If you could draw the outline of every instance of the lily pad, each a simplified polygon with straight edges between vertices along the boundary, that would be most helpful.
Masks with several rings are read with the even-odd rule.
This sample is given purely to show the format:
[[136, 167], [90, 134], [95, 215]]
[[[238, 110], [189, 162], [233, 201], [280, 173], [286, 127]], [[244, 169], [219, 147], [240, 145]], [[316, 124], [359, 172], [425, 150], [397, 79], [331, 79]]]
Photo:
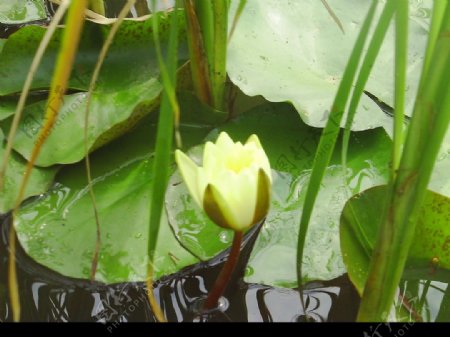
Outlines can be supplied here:
[[[450, 282], [450, 226], [450, 199], [429, 190], [420, 211], [420, 217], [416, 229], [415, 237], [411, 247], [403, 276], [407, 279], [423, 280], [436, 280], [446, 282]], [[381, 205], [386, 197], [386, 186], [377, 186], [352, 197], [346, 204], [342, 214], [340, 231], [342, 252], [345, 264], [350, 278], [359, 293], [362, 294], [367, 277], [370, 259], [377, 236], [380, 220], [381, 209], [374, 205]]]
[[18, 24], [41, 20], [46, 20], [48, 15], [46, 10], [46, 6], [44, 0], [11, 0], [7, 1], [2, 1], [0, 4], [0, 23], [5, 24]]
[[[7, 96], [3, 97], [0, 97], [0, 122], [6, 119], [14, 114], [18, 103], [18, 97], [14, 96]], [[26, 104], [30, 105], [34, 103], [42, 101], [46, 98], [47, 94], [40, 92], [35, 92], [27, 97]], [[6, 123], [1, 123], [0, 126], [4, 125]]]
[[[161, 84], [157, 80], [153, 79], [146, 82], [121, 91], [108, 93], [94, 93], [91, 102], [88, 135], [88, 148], [101, 145], [122, 134], [130, 128], [138, 121], [155, 107], [162, 88]], [[61, 108], [56, 122], [37, 159], [36, 164], [44, 167], [56, 164], [66, 164], [80, 161], [85, 156], [84, 143], [84, 117], [87, 97], [87, 93], [77, 93], [64, 96], [64, 102]], [[43, 125], [46, 101], [41, 101], [27, 106], [24, 111], [24, 115], [19, 125], [19, 130], [15, 139], [13, 148], [26, 158], [30, 157], [34, 146], [39, 136], [39, 132]], [[4, 131], [9, 131], [8, 125], [4, 122]]]
[[[324, 127], [340, 80], [363, 20], [371, 3], [370, 0], [355, 1], [351, 0], [328, 1], [329, 5], [341, 23], [344, 31], [342, 31], [321, 1], [257, 0], [248, 0], [229, 45], [227, 67], [230, 78], [246, 95], [263, 95], [267, 100], [275, 102], [289, 101], [294, 105], [304, 122], [315, 127]], [[410, 43], [408, 47], [408, 64], [406, 102], [406, 113], [410, 115], [415, 99], [428, 35], [429, 17], [433, 2], [429, 0], [412, 2], [410, 13]], [[366, 89], [388, 104], [393, 105], [394, 31], [391, 27], [373, 69]], [[389, 134], [392, 128], [392, 122], [368, 97], [363, 97], [352, 128], [356, 131], [383, 126]], [[233, 17], [240, 0], [233, 0], [229, 18]], [[379, 2], [377, 10], [378, 15], [385, 2]]]
[[[18, 196], [20, 185], [22, 181], [26, 166], [26, 162], [20, 155], [13, 151], [8, 162], [8, 168], [4, 180], [4, 185], [0, 195], [0, 213], [5, 213], [11, 209], [14, 205]], [[24, 197], [25, 198], [45, 192], [52, 182], [57, 170], [57, 167], [47, 168], [39, 168], [35, 167], [32, 171]], [[4, 136], [2, 131], [0, 131], [0, 158], [3, 158], [5, 147]]]
[[[152, 17], [145, 20], [125, 20], [121, 25], [109, 50], [98, 79], [96, 91], [103, 92], [116, 91], [138, 85], [152, 78], [157, 78], [159, 74], [159, 69], [156, 57], [152, 34]], [[8, 38], [0, 55], [0, 96], [20, 92], [37, 48], [47, 28], [36, 26], [26, 26], [17, 31]], [[99, 54], [111, 26], [87, 21], [84, 27], [73, 69], [69, 82], [69, 88], [75, 90], [86, 91]], [[58, 29], [51, 40], [32, 83], [32, 89], [42, 89], [49, 88], [54, 67], [62, 38], [63, 29]], [[159, 12], [159, 32], [163, 50], [165, 50], [169, 32], [170, 15], [175, 14], [180, 16], [180, 20], [184, 20], [183, 12], [173, 12], [167, 13]], [[180, 32], [180, 49], [179, 56], [180, 62], [187, 60], [188, 56], [185, 40], [185, 32]]]
[[[273, 171], [273, 189], [271, 207], [268, 216], [254, 248], [248, 266], [246, 278], [248, 282], [290, 287], [296, 287], [296, 256], [298, 225], [308, 180], [310, 176], [313, 158], [320, 136], [321, 130], [307, 126], [302, 122], [294, 108], [287, 104], [268, 104], [255, 108], [236, 119], [211, 132], [207, 139], [215, 140], [221, 130], [227, 131], [234, 140], [245, 141], [251, 133], [257, 134], [269, 158]], [[352, 195], [373, 186], [383, 184], [386, 180], [390, 155], [390, 139], [382, 129], [352, 134], [347, 171], [346, 175], [350, 188], [346, 190], [343, 172], [340, 162], [340, 148], [337, 149], [331, 163], [326, 172], [322, 190], [319, 195], [308, 234], [304, 263], [304, 281], [313, 280], [328, 280], [343, 274], [345, 270], [340, 251], [339, 236], [339, 218], [345, 203]], [[177, 171], [171, 178], [166, 198], [166, 205], [169, 221], [180, 242], [195, 255], [206, 260], [231, 244], [232, 233], [213, 224], [196, 205], [189, 194]], [[202, 146], [190, 150], [191, 157], [199, 162]]]
[[4, 99], [0, 100], [0, 121], [1, 121], [9, 117], [14, 114], [16, 108], [17, 102], [16, 100], [12, 99]]
[[[146, 279], [149, 214], [149, 198], [153, 159], [155, 125], [150, 123], [151, 116], [147, 116], [136, 130], [91, 154], [93, 181], [100, 221], [102, 242], [96, 279], [108, 283], [135, 281], [142, 281]], [[56, 182], [47, 193], [23, 206], [20, 210], [15, 223], [20, 241], [26, 252], [38, 262], [66, 276], [80, 278], [89, 278], [95, 240], [96, 225], [86, 180], [84, 162], [64, 167], [56, 178]], [[155, 256], [155, 277], [160, 277], [174, 272], [198, 260], [178, 243], [165, 218], [162, 218]], [[184, 125], [180, 130], [185, 147], [196, 144], [204, 138], [211, 127], [204, 125]]]
[[[102, 68], [90, 108], [90, 123], [88, 144], [90, 148], [95, 148], [119, 136], [129, 129], [141, 118], [150, 112], [157, 103], [162, 87], [158, 79], [159, 70], [154, 49], [151, 18], [144, 21], [124, 21], [117, 34]], [[84, 156], [84, 113], [86, 101], [86, 91], [101, 47], [110, 27], [89, 22], [85, 27], [69, 85], [71, 91], [83, 91], [64, 96], [64, 103], [57, 121], [48, 140], [44, 145], [36, 165], [49, 166], [58, 163], [72, 163], [81, 160]], [[45, 31], [42, 27], [28, 26], [21, 29], [9, 37], [0, 56], [0, 95], [9, 95], [20, 91], [36, 49]], [[45, 100], [26, 106], [25, 115], [21, 122], [20, 131], [15, 140], [14, 149], [28, 159], [37, 139], [39, 130], [43, 126]], [[59, 29], [53, 38], [33, 81], [32, 89], [48, 89], [63, 31]], [[168, 15], [182, 15], [177, 11], [171, 14], [159, 13], [160, 21], [161, 42], [165, 45], [168, 33]], [[179, 57], [180, 63], [187, 59], [186, 45], [182, 42]], [[181, 42], [186, 41], [181, 33]]]

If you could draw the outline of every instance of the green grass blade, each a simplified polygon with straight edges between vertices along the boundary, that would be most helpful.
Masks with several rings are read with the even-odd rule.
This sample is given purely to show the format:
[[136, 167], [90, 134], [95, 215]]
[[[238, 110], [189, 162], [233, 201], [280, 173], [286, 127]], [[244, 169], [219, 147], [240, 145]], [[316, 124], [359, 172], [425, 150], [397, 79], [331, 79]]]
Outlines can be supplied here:
[[[155, 49], [158, 60], [158, 64], [160, 69], [161, 80], [164, 87], [164, 93], [167, 97], [168, 101], [170, 104], [175, 117], [174, 122], [175, 130], [178, 134], [179, 108], [176, 96], [176, 89], [175, 91], [176, 81], [172, 82], [169, 74], [169, 70], [165, 63], [164, 64], [163, 58], [159, 36], [159, 19], [158, 14], [155, 13], [152, 18], [153, 37], [155, 44]], [[172, 43], [176, 43], [172, 41], [169, 41], [169, 50]], [[177, 12], [178, 6], [176, 6], [173, 12]], [[156, 8], [156, 4], [153, 2], [153, 8]], [[172, 65], [168, 61], [169, 67]], [[170, 55], [168, 52], [169, 56], [169, 60], [170, 62]], [[181, 146], [181, 139], [180, 142], [179, 146]], [[178, 28], [178, 22], [177, 25]]]
[[[39, 132], [38, 138], [26, 167], [17, 198], [13, 210], [13, 220], [23, 198], [31, 172], [42, 147], [50, 134], [53, 127], [57, 119], [58, 113], [63, 101], [63, 96], [67, 89], [69, 78], [77, 50], [79, 41], [84, 23], [84, 11], [87, 6], [87, 0], [80, 0], [71, 2], [67, 17], [61, 48], [58, 54], [55, 68], [50, 87], [49, 95], [45, 112], [45, 122]], [[15, 255], [16, 251], [15, 247], [16, 241], [14, 223], [10, 230], [9, 237], [10, 249], [9, 254], [8, 281], [13, 321], [20, 321], [20, 299], [17, 279]]]
[[394, 126], [393, 149], [392, 154], [391, 179], [395, 179], [395, 173], [398, 168], [400, 163], [402, 147], [404, 139], [403, 135], [405, 103], [406, 85], [407, 58], [408, 46], [408, 28], [409, 20], [408, 16], [409, 10], [409, 3], [406, 1], [397, 1], [396, 22], [396, 34], [395, 57], [395, 93]]
[[[148, 277], [147, 282], [149, 299], [159, 321], [165, 321], [164, 316], [157, 305], [152, 293], [153, 267], [153, 263], [156, 247], [164, 201], [170, 170], [171, 153], [173, 141], [175, 115], [177, 114], [178, 104], [176, 100], [175, 91], [177, 68], [178, 40], [178, 13], [173, 13], [170, 26], [170, 30], [169, 45], [166, 58], [166, 64], [164, 63], [161, 52], [158, 35], [159, 34], [157, 14], [153, 14], [154, 28], [154, 39], [157, 50], [158, 59], [162, 75], [166, 79], [163, 81], [164, 89], [160, 109], [156, 138], [155, 158], [152, 172], [153, 174], [150, 190], [150, 213], [148, 243]], [[177, 11], [178, 6], [175, 6], [175, 11]]]
[[423, 75], [427, 72], [430, 65], [430, 61], [435, 48], [436, 43], [445, 11], [448, 1], [444, 0], [435, 0], [433, 3], [433, 11], [430, 30], [429, 32], [428, 45], [426, 51], [423, 69]]
[[349, 140], [350, 138], [351, 126], [364, 89], [377, 56], [396, 8], [394, 1], [387, 1], [374, 32], [365, 57], [358, 75], [352, 97], [349, 106], [342, 143], [342, 163], [345, 171]]
[[47, 47], [60, 21], [61, 21], [69, 6], [70, 1], [62, 1], [48, 26], [45, 34], [41, 41], [35, 54], [22, 90], [14, 115], [8, 137], [8, 139], [2, 161], [0, 172], [0, 192], [2, 191], [4, 183], [4, 177], [6, 173], [9, 157], [11, 153], [16, 134], [29, 91], [35, 74], [38, 68]]
[[233, 35], [239, 21], [241, 15], [247, 3], [247, 0], [240, 0], [235, 16], [234, 16], [230, 31], [228, 38], [228, 42], [230, 41]]
[[[208, 64], [211, 64], [214, 59], [214, 25], [213, 14], [212, 1], [198, 0], [194, 0], [194, 5], [195, 11], [197, 15], [203, 39], [203, 44], [206, 55], [208, 60]], [[210, 77], [212, 77], [212, 66], [210, 72]]]
[[[335, 99], [331, 108], [331, 112], [326, 125], [322, 133], [316, 153], [310, 180], [308, 185], [300, 222], [297, 251], [297, 274], [298, 284], [301, 290], [302, 280], [301, 268], [306, 235], [310, 219], [325, 170], [329, 163], [333, 152], [340, 129], [340, 125], [352, 86], [353, 81], [356, 73], [363, 49], [376, 8], [377, 2], [373, 1], [369, 9], [351, 54], [336, 95]], [[304, 299], [301, 295], [302, 305]]]
[[227, 73], [226, 72], [228, 27], [228, 22], [229, 0], [215, 0], [213, 3], [214, 31], [214, 54], [213, 67], [212, 88], [214, 103], [214, 107], [219, 110], [224, 110], [224, 96]]
[[210, 106], [213, 106], [213, 96], [211, 84], [211, 79], [210, 75], [213, 71], [213, 66], [209, 64], [205, 51], [202, 33], [198, 18], [192, 0], [184, 0], [185, 13], [186, 17], [187, 38], [190, 56], [190, 63], [193, 83], [195, 92], [200, 101]]
[[100, 15], [105, 16], [105, 8], [104, 1], [102, 0], [90, 0], [90, 7], [92, 10], [93, 11]]
[[[422, 295], [421, 293], [421, 295], [417, 305], [417, 310], [418, 312], [422, 312], [424, 308], [424, 304], [425, 305], [428, 293], [432, 281], [430, 280], [428, 280], [423, 283]], [[429, 311], [429, 309], [428, 305], [425, 309], [427, 312], [428, 315]], [[426, 318], [426, 322], [430, 321], [430, 319], [427, 315]]]
[[387, 199], [388, 203], [388, 209], [381, 226], [371, 263], [367, 280], [357, 320], [364, 321], [377, 321], [386, 320], [392, 305], [395, 292], [401, 278], [406, 260], [413, 238], [418, 215], [437, 156], [450, 122], [450, 79], [448, 75], [450, 71], [450, 45], [449, 41], [450, 21], [450, 6], [447, 4], [434, 51], [430, 59], [430, 65], [422, 76], [423, 80], [419, 89], [412, 119], [409, 128], [399, 168]]
[[435, 322], [448, 322], [450, 317], [450, 286], [447, 286], [447, 288], [442, 299], [440, 306], [439, 311], [436, 317]]

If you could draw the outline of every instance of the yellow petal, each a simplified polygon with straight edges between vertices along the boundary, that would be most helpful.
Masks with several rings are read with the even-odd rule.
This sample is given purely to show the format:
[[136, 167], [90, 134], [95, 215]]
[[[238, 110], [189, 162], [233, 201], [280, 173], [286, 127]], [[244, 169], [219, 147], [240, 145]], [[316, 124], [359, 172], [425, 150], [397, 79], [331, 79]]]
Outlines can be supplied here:
[[235, 143], [233, 141], [230, 137], [226, 132], [221, 132], [215, 144], [223, 153], [230, 153], [233, 149]]
[[203, 167], [199, 167], [188, 157], [180, 151], [176, 151], [176, 160], [185, 181], [194, 199], [217, 225], [238, 231], [242, 231], [259, 222], [266, 216], [269, 209], [272, 177], [269, 161], [256, 135], [251, 135], [244, 145], [239, 142], [234, 142], [226, 132], [221, 132], [216, 143], [207, 142], [204, 149], [203, 158]]
[[234, 230], [245, 230], [253, 224], [254, 214], [256, 205], [257, 183], [257, 173], [249, 169], [242, 171], [238, 174], [229, 170], [225, 170], [213, 177], [210, 182], [220, 195], [221, 199], [217, 199], [218, 204], [223, 199], [226, 203], [227, 211], [230, 215], [227, 219]]
[[258, 135], [252, 134], [247, 140], [245, 144], [247, 145], [248, 144], [253, 143], [258, 147], [256, 148], [262, 149], [262, 146], [258, 137], [256, 136]]
[[199, 186], [198, 182], [199, 178], [199, 167], [186, 155], [180, 150], [175, 150], [175, 159], [180, 170], [182, 176], [188, 188], [190, 193], [194, 199], [197, 204], [202, 208], [202, 197], [203, 191], [199, 191]]
[[263, 149], [259, 139], [256, 134], [253, 134], [247, 139], [246, 144], [248, 146], [252, 146], [253, 144], [256, 148], [256, 152], [254, 160], [256, 164], [264, 170], [266, 174], [270, 181], [271, 183], [272, 181], [271, 170], [269, 161], [266, 154]]
[[223, 153], [216, 145], [211, 142], [207, 142], [205, 145], [204, 149], [203, 160], [203, 166], [207, 172], [214, 172], [219, 169], [221, 169], [225, 167], [225, 161]]

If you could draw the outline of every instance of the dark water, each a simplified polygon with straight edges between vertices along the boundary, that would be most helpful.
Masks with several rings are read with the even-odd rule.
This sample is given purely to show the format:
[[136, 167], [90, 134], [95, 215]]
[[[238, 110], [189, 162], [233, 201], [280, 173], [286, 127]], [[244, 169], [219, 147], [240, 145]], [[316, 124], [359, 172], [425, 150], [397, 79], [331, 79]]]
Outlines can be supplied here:
[[[195, 309], [211, 288], [229, 252], [225, 251], [209, 261], [187, 267], [175, 274], [169, 275], [154, 283], [156, 297], [169, 321], [180, 322], [218, 321], [223, 322], [248, 322], [305, 321], [305, 312], [312, 321], [354, 321], [359, 303], [359, 298], [346, 275], [327, 282], [314, 282], [307, 284], [304, 293], [306, 310], [302, 311], [298, 291], [294, 289], [277, 288], [259, 284], [248, 284], [243, 281], [245, 266], [260, 228], [256, 227], [246, 235], [242, 248], [240, 262], [224, 296], [221, 309], [206, 315], [199, 315]], [[148, 303], [145, 284], [140, 282], [115, 284], [109, 285], [65, 277], [33, 261], [18, 244], [17, 261], [21, 306], [21, 321], [42, 321], [61, 322], [74, 321], [109, 322], [156, 321]], [[7, 274], [9, 218], [2, 217], [0, 239], [0, 290], [1, 300], [0, 311], [0, 321], [11, 321], [11, 312], [7, 297]]]

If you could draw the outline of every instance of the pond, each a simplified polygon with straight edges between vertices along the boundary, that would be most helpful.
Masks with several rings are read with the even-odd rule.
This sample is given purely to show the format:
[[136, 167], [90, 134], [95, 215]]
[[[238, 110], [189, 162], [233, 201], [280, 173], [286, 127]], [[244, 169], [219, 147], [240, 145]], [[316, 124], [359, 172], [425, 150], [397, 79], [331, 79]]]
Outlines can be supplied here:
[[[0, 189], [0, 271], [0, 293], [0, 321], [157, 322], [144, 280], [152, 276], [155, 299], [169, 322], [309, 322], [374, 321], [427, 322], [450, 321], [450, 142], [448, 98], [450, 83], [445, 75], [450, 70], [448, 42], [435, 32], [450, 25], [450, 4], [436, 5], [431, 0], [402, 2], [278, 0], [185, 1], [175, 9], [176, 1], [158, 1], [155, 13], [151, 16], [148, 1], [90, 1], [90, 11], [76, 1], [70, 7], [65, 25], [51, 26], [69, 3], [39, 0], [16, 1], [0, 5]], [[56, 29], [36, 70], [29, 70], [52, 26]], [[212, 292], [224, 291], [215, 309], [204, 311]], [[29, 94], [25, 102], [22, 97], [29, 79]], [[128, 19], [117, 20], [125, 7]], [[10, 246], [11, 232], [17, 244]]]

